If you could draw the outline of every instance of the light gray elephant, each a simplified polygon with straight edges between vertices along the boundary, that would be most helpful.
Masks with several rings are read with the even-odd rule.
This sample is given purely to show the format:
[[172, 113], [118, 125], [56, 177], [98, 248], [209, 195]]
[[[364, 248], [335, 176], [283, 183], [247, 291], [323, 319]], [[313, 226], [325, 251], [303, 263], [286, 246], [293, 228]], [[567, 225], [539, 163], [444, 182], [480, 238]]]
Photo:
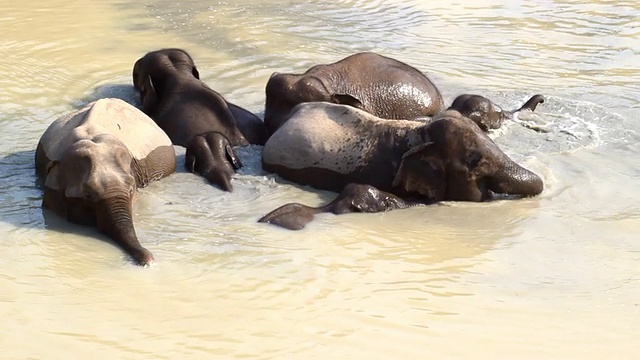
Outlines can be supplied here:
[[150, 182], [167, 176], [174, 172], [176, 163], [175, 152], [170, 139], [148, 116], [133, 106], [119, 99], [101, 99], [89, 104], [81, 109], [58, 119], [51, 124], [39, 141], [35, 155], [36, 173], [43, 180], [44, 192], [42, 206], [71, 222], [95, 227], [108, 236], [140, 265], [147, 265], [153, 262], [153, 254], [141, 245], [136, 235], [132, 219], [132, 204], [137, 188], [146, 186]]
[[327, 211], [339, 214], [347, 212], [377, 212], [446, 200], [467, 201], [481, 201], [491, 198], [492, 193], [533, 196], [543, 191], [543, 182], [537, 175], [514, 162], [470, 119], [453, 110], [448, 110], [438, 115], [430, 122], [400, 120], [388, 121], [351, 106], [319, 102], [299, 104], [292, 112], [291, 116], [271, 137], [264, 146], [262, 160], [264, 169], [294, 182], [341, 193], [334, 201], [318, 209], [295, 203], [284, 205], [259, 220], [292, 229], [300, 229], [313, 218], [314, 214]]

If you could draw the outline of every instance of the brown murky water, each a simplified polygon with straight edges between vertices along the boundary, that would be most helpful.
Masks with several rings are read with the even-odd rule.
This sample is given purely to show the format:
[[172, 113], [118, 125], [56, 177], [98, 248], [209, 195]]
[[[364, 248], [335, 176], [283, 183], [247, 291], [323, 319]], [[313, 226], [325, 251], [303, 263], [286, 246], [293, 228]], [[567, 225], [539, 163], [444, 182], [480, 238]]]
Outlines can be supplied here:
[[[470, 0], [451, 3], [424, 1], [193, 1], [0, 1], [0, 234], [0, 359], [50, 359], [84, 357], [95, 359], [260, 358], [337, 359], [490, 358], [632, 359], [640, 355], [640, 135], [640, 6], [636, 1], [532, 0], [514, 1]], [[72, 226], [41, 210], [41, 191], [35, 184], [33, 157], [37, 141], [48, 125], [60, 115], [95, 98], [114, 96], [136, 101], [129, 74], [136, 59], [148, 51], [163, 47], [182, 47], [193, 55], [205, 81], [232, 101], [261, 114], [266, 80], [273, 71], [300, 71], [316, 63], [332, 62], [357, 51], [372, 50], [403, 60], [430, 74], [449, 102], [462, 91], [489, 95], [505, 108], [516, 108], [529, 94], [544, 93], [549, 99], [535, 114], [522, 115], [519, 120], [549, 128], [547, 133], [536, 133], [514, 122], [494, 136], [506, 152], [544, 177], [547, 190], [538, 198], [477, 204], [450, 203], [383, 214], [320, 216], [305, 230], [293, 233], [255, 222], [259, 217], [281, 204], [294, 200], [318, 205], [332, 194], [289, 185], [260, 170], [260, 146], [239, 150], [246, 166], [234, 179], [235, 193], [225, 193], [182, 171], [139, 192], [134, 219], [140, 239], [159, 262], [148, 270], [134, 267], [123, 253], [93, 230]]]

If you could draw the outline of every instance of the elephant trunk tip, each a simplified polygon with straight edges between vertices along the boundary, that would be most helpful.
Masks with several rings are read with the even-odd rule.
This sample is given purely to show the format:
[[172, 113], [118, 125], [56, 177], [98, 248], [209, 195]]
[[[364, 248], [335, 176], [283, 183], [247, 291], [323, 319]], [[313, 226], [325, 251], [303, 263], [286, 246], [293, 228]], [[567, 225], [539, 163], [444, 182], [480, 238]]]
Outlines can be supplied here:
[[155, 261], [154, 257], [150, 251], [144, 248], [141, 248], [133, 254], [132, 255], [136, 264], [137, 264], [144, 267], [148, 267], [154, 264], [156, 262]]
[[521, 111], [527, 109], [532, 111], [536, 111], [535, 110], [538, 104], [543, 103], [544, 103], [545, 99], [543, 95], [537, 94], [533, 96], [520, 108], [516, 111]]

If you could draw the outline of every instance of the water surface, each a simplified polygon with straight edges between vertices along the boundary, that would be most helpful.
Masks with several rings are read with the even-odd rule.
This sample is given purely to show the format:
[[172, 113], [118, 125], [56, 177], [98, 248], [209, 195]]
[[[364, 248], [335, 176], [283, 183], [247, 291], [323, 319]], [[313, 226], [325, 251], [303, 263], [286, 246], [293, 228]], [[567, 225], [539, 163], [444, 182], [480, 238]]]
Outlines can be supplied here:
[[[516, 1], [472, 0], [450, 2], [351, 0], [329, 2], [291, 1], [86, 1], [0, 2], [0, 138], [0, 280], [0, 347], [5, 358], [65, 358], [81, 356], [97, 359], [256, 358], [500, 358], [629, 359], [640, 353], [640, 191], [638, 187], [640, 146], [640, 6], [635, 1], [529, 0]], [[137, 102], [130, 80], [133, 63], [146, 52], [164, 47], [181, 47], [192, 53], [204, 81], [230, 100], [260, 115], [264, 105], [264, 86], [272, 71], [300, 72], [315, 64], [332, 62], [358, 51], [375, 51], [407, 62], [430, 75], [448, 102], [463, 91], [483, 94], [510, 110], [537, 92], [548, 97], [535, 114], [524, 114], [492, 136], [507, 153], [545, 179], [545, 191], [537, 198], [476, 204], [455, 203], [376, 214], [321, 215], [303, 231], [291, 232], [255, 222], [259, 217], [290, 200], [320, 205], [333, 194], [292, 185], [260, 170], [260, 146], [239, 149], [245, 166], [234, 179], [235, 192], [226, 194], [183, 170], [140, 191], [134, 208], [136, 228], [141, 242], [154, 253], [158, 264], [145, 270], [134, 266], [122, 252], [96, 231], [71, 225], [40, 209], [42, 193], [34, 178], [34, 149], [41, 134], [54, 119], [94, 99], [111, 96]], [[526, 124], [545, 128], [547, 132], [531, 131]]]

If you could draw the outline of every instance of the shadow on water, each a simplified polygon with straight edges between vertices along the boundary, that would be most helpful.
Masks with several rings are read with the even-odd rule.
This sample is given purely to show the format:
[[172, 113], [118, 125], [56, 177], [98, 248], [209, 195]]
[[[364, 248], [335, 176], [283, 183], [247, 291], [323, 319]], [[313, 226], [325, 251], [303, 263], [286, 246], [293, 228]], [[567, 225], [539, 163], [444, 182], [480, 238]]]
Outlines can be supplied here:
[[0, 210], [0, 221], [19, 227], [34, 228], [38, 228], [43, 226], [42, 214], [40, 208], [42, 194], [37, 180], [35, 174], [34, 150], [27, 150], [10, 154], [0, 158], [0, 202], [3, 206]]

